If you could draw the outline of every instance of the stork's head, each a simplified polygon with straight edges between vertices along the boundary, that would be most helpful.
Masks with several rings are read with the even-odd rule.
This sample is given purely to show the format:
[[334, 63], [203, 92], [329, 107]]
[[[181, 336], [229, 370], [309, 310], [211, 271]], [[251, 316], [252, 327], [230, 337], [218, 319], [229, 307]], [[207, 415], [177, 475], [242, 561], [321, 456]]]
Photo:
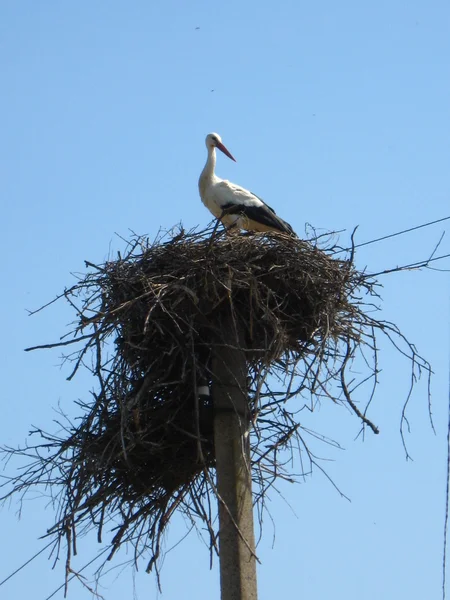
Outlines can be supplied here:
[[232, 155], [227, 149], [222, 142], [221, 137], [216, 133], [211, 133], [206, 136], [205, 142], [208, 149], [209, 150], [216, 147], [232, 160], [236, 162], [235, 158]]

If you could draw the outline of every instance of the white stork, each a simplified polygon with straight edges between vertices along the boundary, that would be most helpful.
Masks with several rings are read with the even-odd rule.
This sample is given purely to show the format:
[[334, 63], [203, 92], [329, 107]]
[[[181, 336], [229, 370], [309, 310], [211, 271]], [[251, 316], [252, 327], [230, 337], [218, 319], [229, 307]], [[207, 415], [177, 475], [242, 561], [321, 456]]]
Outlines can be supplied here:
[[208, 153], [207, 161], [199, 179], [199, 190], [202, 201], [214, 216], [222, 221], [226, 228], [236, 227], [243, 229], [262, 232], [269, 231], [280, 231], [291, 235], [295, 235], [291, 226], [286, 222], [276, 215], [275, 211], [261, 199], [249, 191], [226, 180], [221, 179], [215, 175], [216, 154], [215, 149], [217, 148], [235, 162], [235, 159], [223, 144], [220, 136], [216, 133], [209, 133], [205, 141]]

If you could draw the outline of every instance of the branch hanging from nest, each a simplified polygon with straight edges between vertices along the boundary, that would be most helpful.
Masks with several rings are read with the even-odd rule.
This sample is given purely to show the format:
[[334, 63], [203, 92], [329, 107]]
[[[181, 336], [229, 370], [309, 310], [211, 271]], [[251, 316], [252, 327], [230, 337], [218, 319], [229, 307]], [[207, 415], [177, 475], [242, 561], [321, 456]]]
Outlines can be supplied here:
[[[62, 295], [77, 312], [76, 328], [59, 342], [36, 347], [41, 348], [75, 345], [77, 349], [66, 359], [73, 362], [71, 380], [91, 353], [98, 388], [93, 397], [79, 403], [83, 419], [64, 426], [64, 436], [55, 436], [36, 429], [43, 442], [21, 450], [5, 449], [6, 456], [21, 454], [35, 459], [20, 474], [11, 478], [5, 497], [45, 485], [60, 497], [57, 520], [47, 534], [74, 546], [77, 533], [95, 529], [100, 542], [106, 526], [115, 523], [109, 559], [127, 542], [135, 547], [135, 561], [147, 553], [147, 570], [152, 569], [161, 553], [161, 536], [176, 511], [182, 511], [192, 521], [200, 520], [209, 530], [211, 548], [215, 547], [214, 506], [214, 453], [211, 396], [198, 394], [198, 388], [211, 386], [211, 357], [214, 346], [221, 343], [221, 321], [231, 312], [242, 328], [248, 368], [248, 397], [253, 426], [251, 440], [255, 503], [263, 507], [266, 493], [278, 478], [294, 480], [285, 465], [296, 448], [308, 462], [307, 472], [316, 461], [304, 438], [310, 433], [300, 425], [297, 414], [308, 397], [313, 405], [322, 397], [347, 406], [377, 434], [377, 428], [351, 398], [356, 385], [347, 375], [350, 366], [361, 351], [368, 371], [362, 379], [373, 379], [375, 388], [378, 369], [376, 333], [386, 334], [411, 359], [413, 374], [430, 368], [394, 325], [373, 319], [373, 299], [377, 297], [376, 282], [354, 268], [352, 249], [347, 260], [333, 258], [334, 248], [320, 249], [317, 240], [305, 241], [275, 233], [223, 237], [219, 232], [211, 243], [211, 230], [186, 233], [182, 230], [152, 243], [136, 236], [129, 242], [125, 256], [101, 265], [86, 264], [91, 270]], [[368, 348], [374, 357], [371, 365], [363, 354]]]

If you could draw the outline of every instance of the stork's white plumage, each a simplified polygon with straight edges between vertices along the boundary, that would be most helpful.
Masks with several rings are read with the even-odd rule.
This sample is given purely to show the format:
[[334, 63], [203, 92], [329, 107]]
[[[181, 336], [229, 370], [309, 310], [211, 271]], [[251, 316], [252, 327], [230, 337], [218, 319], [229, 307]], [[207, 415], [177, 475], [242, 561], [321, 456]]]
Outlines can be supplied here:
[[215, 217], [220, 219], [227, 228], [235, 227], [252, 231], [279, 231], [295, 235], [290, 225], [276, 215], [275, 211], [261, 199], [251, 192], [226, 180], [221, 179], [215, 175], [216, 154], [215, 149], [217, 148], [235, 162], [235, 159], [223, 144], [219, 135], [215, 133], [209, 133], [205, 141], [208, 153], [207, 161], [199, 179], [199, 190], [202, 201]]

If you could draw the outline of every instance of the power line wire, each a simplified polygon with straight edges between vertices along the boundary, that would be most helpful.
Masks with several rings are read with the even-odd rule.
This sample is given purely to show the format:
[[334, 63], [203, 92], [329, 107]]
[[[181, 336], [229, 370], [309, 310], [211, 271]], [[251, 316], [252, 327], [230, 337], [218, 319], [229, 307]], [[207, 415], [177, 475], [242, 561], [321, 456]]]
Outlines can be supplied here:
[[443, 218], [439, 219], [413, 227], [391, 234], [386, 235], [376, 239], [361, 243], [356, 245], [355, 248], [359, 248], [380, 241], [394, 237], [417, 230], [423, 228], [445, 221], [450, 219], [450, 216], [448, 216]]
[[51, 541], [43, 548], [34, 555], [13, 572], [0, 582], [0, 587], [4, 584], [15, 575], [19, 572], [30, 563], [38, 556], [43, 552], [51, 545], [55, 542]]
[[[448, 531], [449, 509], [450, 479], [450, 350], [449, 352], [449, 361], [448, 365], [449, 369], [448, 376], [448, 396], [447, 429], [447, 462], [446, 485], [446, 497], [445, 508], [444, 529], [443, 550], [442, 573], [442, 600], [445, 600], [446, 596], [446, 577], [447, 555], [447, 537]], [[450, 342], [450, 335], [449, 340]]]
[[[77, 573], [73, 573], [68, 579], [67, 582], [69, 582], [80, 573], [97, 560], [110, 549], [107, 547], [95, 557], [90, 561], [83, 566]], [[66, 582], [64, 582], [48, 596], [44, 600], [49, 600], [57, 594], [57, 592], [64, 588], [66, 586]]]
[[427, 267], [429, 263], [444, 259], [450, 257], [450, 253], [436, 257], [430, 258], [412, 263], [405, 265], [399, 266], [389, 269], [384, 270], [377, 273], [373, 273], [364, 275], [364, 279], [375, 277], [380, 275], [387, 274], [394, 272], [400, 271], [417, 268], [423, 268]]
[[[413, 231], [440, 223], [445, 221], [450, 220], [450, 215], [436, 220], [425, 223], [406, 229], [399, 231], [364, 242], [357, 244], [353, 247], [354, 249], [359, 248], [388, 239], [408, 233]], [[336, 251], [335, 253], [344, 252], [352, 250], [351, 246], [350, 248], [344, 248]]]

